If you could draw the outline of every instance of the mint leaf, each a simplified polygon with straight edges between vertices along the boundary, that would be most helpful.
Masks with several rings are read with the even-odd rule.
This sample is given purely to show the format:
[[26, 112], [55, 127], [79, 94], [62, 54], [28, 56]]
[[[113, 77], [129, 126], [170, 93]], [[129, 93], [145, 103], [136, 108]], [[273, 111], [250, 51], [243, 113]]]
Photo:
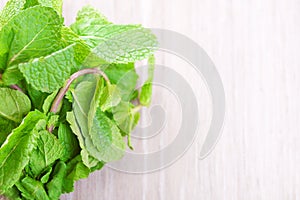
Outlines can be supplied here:
[[29, 112], [31, 108], [31, 104], [30, 100], [26, 95], [19, 91], [14, 90], [7, 88], [0, 88], [0, 116], [11, 121], [18, 123], [22, 121], [23, 116]]
[[[85, 28], [77, 32], [81, 37], [93, 50], [92, 52], [109, 63], [127, 63], [145, 59], [151, 55], [157, 45], [157, 42], [155, 37], [149, 30], [144, 28], [139, 25], [120, 25], [109, 24], [105, 25], [92, 25]], [[75, 31], [77, 29], [72, 29]]]
[[52, 174], [52, 169], [54, 168], [50, 167], [47, 169], [46, 169], [45, 173], [43, 175], [40, 180], [42, 180], [40, 181], [44, 184], [48, 182], [50, 178], [51, 172]]
[[82, 178], [87, 178], [90, 172], [90, 169], [86, 167], [83, 163], [80, 155], [79, 155], [69, 162], [67, 166], [68, 178], [71, 178], [76, 181], [77, 180], [84, 179]]
[[[0, 54], [1, 55], [7, 54], [7, 65], [10, 66], [17, 64], [21, 62], [26, 62], [33, 58], [38, 58], [49, 54], [59, 49], [60, 47], [61, 30], [62, 24], [62, 20], [52, 8], [36, 6], [25, 10], [21, 12], [17, 15], [1, 30], [0, 35], [0, 46], [2, 50]], [[36, 19], [38, 19], [39, 23], [36, 23]]]
[[0, 88], [0, 145], [4, 144], [3, 143], [14, 128], [17, 127], [22, 120], [25, 115], [29, 112], [31, 108], [31, 104], [30, 100], [26, 95], [19, 91], [14, 90], [7, 88]]
[[128, 102], [121, 101], [120, 104], [112, 109], [113, 117], [116, 122], [118, 126], [124, 133], [129, 134], [130, 134], [133, 129], [137, 124], [140, 117], [140, 113], [135, 109], [134, 105]]
[[0, 194], [4, 193], [16, 183], [20, 177], [23, 170], [29, 161], [29, 158], [33, 149], [34, 149], [39, 133], [39, 131], [44, 130], [46, 126], [46, 122], [44, 114], [37, 111], [33, 111], [28, 114], [25, 118], [22, 124], [12, 132], [0, 149]]
[[117, 86], [115, 85], [107, 84], [103, 89], [101, 94], [100, 101], [100, 106], [102, 111], [105, 111], [117, 105], [118, 105], [121, 100], [120, 92]]
[[[97, 109], [97, 110], [92, 127], [90, 132], [90, 136], [93, 144], [94, 144], [98, 151], [90, 151], [91, 155], [101, 161], [108, 162], [118, 160], [123, 157], [125, 148], [125, 144], [118, 128], [115, 123], [111, 120], [99, 109]], [[89, 149], [88, 146], [87, 149]]]
[[21, 191], [22, 195], [25, 199], [37, 199], [46, 200], [50, 200], [44, 188], [42, 183], [27, 176], [28, 177], [23, 178], [20, 182], [16, 184], [17, 188]]
[[[17, 65], [13, 65], [15, 66], [11, 66], [7, 68], [6, 69], [2, 77], [2, 81], [3, 80], [5, 85], [7, 86], [11, 85], [16, 84], [22, 80], [23, 79], [24, 79], [23, 75], [22, 74], [19, 70]], [[4, 64], [4, 69], [6, 66], [6, 64]]]
[[2, 29], [2, 28], [5, 24], [11, 20], [11, 18], [17, 14], [22, 11], [26, 2], [26, 0], [12, 0], [8, 1], [3, 9], [0, 13], [0, 29]]
[[140, 113], [138, 112], [140, 109], [141, 105], [140, 105], [136, 107], [131, 103], [129, 102], [121, 101], [120, 104], [112, 109], [113, 117], [116, 123], [122, 132], [123, 135], [127, 135], [127, 144], [130, 149], [134, 149], [133, 148], [131, 144], [131, 132], [138, 123], [140, 117]]
[[45, 100], [49, 95], [50, 94], [39, 91], [35, 89], [29, 84], [27, 84], [26, 87], [27, 92], [32, 104], [32, 108], [33, 106], [34, 108], [39, 110], [42, 111], [42, 108]]
[[[82, 160], [85, 166], [86, 166], [90, 169], [91, 169], [97, 166], [101, 161], [100, 161], [94, 157], [92, 156], [91, 155], [86, 149], [82, 149], [81, 154], [80, 154], [82, 158]], [[96, 149], [95, 151], [97, 151]]]
[[63, 184], [65, 180], [66, 172], [66, 165], [65, 163], [60, 161], [56, 165], [53, 174], [54, 174], [52, 179], [46, 186], [50, 199], [59, 199], [59, 198], [63, 191]]
[[26, 3], [24, 7], [25, 9], [38, 5], [38, 0], [26, 0]]
[[89, 114], [91, 109], [95, 110], [95, 106], [97, 106], [98, 105], [94, 105], [94, 107], [91, 107], [91, 103], [96, 99], [99, 99], [100, 90], [100, 83], [99, 81], [96, 77], [94, 81], [84, 81], [79, 83], [76, 87], [74, 92], [73, 93], [73, 110], [76, 121], [82, 132], [82, 136], [85, 138], [89, 138], [89, 125], [88, 125], [91, 120], [89, 118]]
[[63, 27], [62, 30], [62, 41], [65, 46], [69, 46], [70, 45], [75, 44], [74, 49], [74, 55], [77, 66], [74, 66], [74, 69], [72, 69], [72, 72], [74, 72], [78, 71], [81, 67], [81, 66], [87, 57], [91, 52], [91, 51], [87, 44], [77, 35], [68, 27]]
[[16, 126], [17, 128], [18, 123], [11, 121], [0, 116], [0, 147], [3, 144], [7, 137]]
[[101, 25], [102, 24], [111, 24], [104, 15], [103, 15], [96, 9], [89, 5], [84, 7], [77, 13], [76, 21], [75, 23], [79, 22], [77, 21], [85, 20], [85, 23], [81, 22], [80, 24], [81, 24], [92, 25], [87, 23], [88, 21], [93, 22], [93, 24]]
[[79, 154], [80, 150], [78, 141], [76, 137], [73, 133], [69, 126], [68, 126], [65, 124], [61, 123], [59, 126], [58, 133], [58, 138], [60, 142], [64, 148], [64, 154], [62, 155], [60, 159], [63, 161], [67, 161]]
[[[91, 143], [91, 139], [89, 135], [89, 117], [88, 119], [91, 103], [95, 97], [96, 94], [100, 92], [96, 90], [98, 90], [100, 86], [99, 82], [96, 78], [93, 82], [89, 81], [84, 81], [78, 84], [73, 93], [73, 112], [67, 113], [67, 119], [71, 126], [72, 131], [77, 135], [81, 149], [82, 149], [81, 154], [83, 156], [83, 160], [86, 165], [89, 166], [91, 165], [88, 158], [90, 153], [87, 149], [88, 147], [87, 142]], [[92, 144], [89, 148], [93, 148], [93, 151], [97, 151]]]
[[138, 78], [138, 76], [135, 70], [134, 65], [133, 63], [130, 63], [126, 64], [112, 64], [105, 68], [104, 71], [106, 73], [110, 80], [112, 84], [116, 84], [120, 91], [121, 97], [123, 101], [128, 101], [130, 100], [133, 93], [134, 93]]
[[25, 8], [29, 8], [37, 5], [41, 5], [41, 6], [53, 8], [59, 15], [62, 15], [62, 4], [63, 4], [62, 0], [26, 0]]
[[[66, 118], [69, 123], [71, 128], [73, 132], [77, 137], [81, 148], [81, 154], [83, 163], [89, 168], [95, 167], [98, 163], [99, 161], [92, 157], [88, 152], [85, 146], [85, 137], [89, 137], [82, 135], [88, 130], [86, 129], [88, 126], [87, 117], [84, 117], [84, 116], [88, 116], [88, 113], [84, 114], [83, 114], [83, 119], [81, 125], [81, 129], [77, 123], [77, 121], [73, 112], [68, 112]], [[88, 92], [90, 89], [90, 87], [95, 87], [91, 84], [88, 84], [86, 88]], [[88, 105], [84, 105], [84, 109], [89, 109], [88, 106]], [[93, 95], [89, 96], [86, 97], [92, 98]], [[89, 104], [92, 100], [86, 102]], [[83, 106], [81, 106], [81, 110], [83, 110]], [[80, 117], [81, 116], [79, 112], [78, 117]], [[87, 93], [90, 94], [92, 93]]]
[[31, 157], [29, 164], [29, 167], [34, 175], [34, 176], [38, 176], [44, 169], [51, 165], [64, 154], [64, 149], [59, 140], [52, 134], [45, 130], [45, 131], [40, 132], [40, 136], [37, 140], [37, 145], [36, 149], [32, 152]]
[[62, 13], [62, 9], [63, 1], [61, 0], [38, 0], [38, 2], [41, 6], [50, 7], [54, 9], [57, 13], [61, 15]]
[[57, 91], [55, 91], [51, 94], [47, 96], [47, 97], [44, 101], [42, 108], [42, 109], [45, 114], [49, 112], [51, 108], [53, 102], [57, 95], [59, 91], [58, 89]]
[[76, 33], [80, 35], [84, 35], [84, 32], [80, 32], [85, 29], [89, 26], [100, 25], [112, 24], [112, 23], [108, 21], [106, 17], [99, 12], [99, 11], [94, 8], [90, 6], [84, 6], [77, 14], [76, 21], [75, 23], [71, 25], [72, 30]]
[[[66, 176], [64, 180], [63, 189], [63, 191], [68, 193], [74, 191], [74, 185], [75, 181], [86, 178], [89, 176], [90, 172], [91, 172], [89, 168], [84, 164], [80, 155], [77, 156], [69, 162], [67, 164], [67, 169]], [[102, 165], [103, 167], [103, 164]]]
[[72, 30], [80, 36], [93, 50], [92, 52], [109, 63], [125, 63], [134, 62], [138, 60], [142, 60], [150, 56], [157, 46], [157, 42], [156, 37], [152, 34], [150, 30], [144, 28], [139, 25], [116, 25], [109, 22], [99, 12], [98, 14], [96, 10], [89, 7], [87, 7], [79, 12], [75, 23], [71, 26]]
[[16, 188], [18, 187], [13, 186], [15, 187], [13, 187], [8, 190], [7, 191], [4, 195], [9, 199], [17, 200], [21, 200], [20, 195], [20, 193], [18, 189]]
[[[64, 49], [51, 54], [51, 55], [41, 58], [35, 59], [27, 63], [23, 63], [18, 66], [20, 70], [24, 76], [27, 82], [32, 85], [35, 89], [40, 91], [49, 93], [53, 92], [63, 86], [64, 83], [68, 78], [70, 76], [72, 67], [75, 66], [73, 44]], [[50, 72], [56, 72], [54, 73], [48, 73]]]

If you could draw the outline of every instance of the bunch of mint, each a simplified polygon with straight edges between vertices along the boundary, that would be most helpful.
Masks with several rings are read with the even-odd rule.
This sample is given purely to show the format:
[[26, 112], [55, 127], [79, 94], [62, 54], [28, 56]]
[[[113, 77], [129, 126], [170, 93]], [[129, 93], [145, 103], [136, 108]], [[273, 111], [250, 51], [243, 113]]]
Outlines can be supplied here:
[[[57, 200], [64, 193], [68, 193], [74, 190], [74, 182], [80, 179], [85, 178], [94, 171], [102, 168], [105, 163], [117, 160], [123, 156], [126, 146], [132, 148], [130, 142], [130, 133], [139, 121], [139, 111], [142, 106], [149, 106], [151, 99], [154, 64], [153, 53], [157, 45], [156, 37], [148, 30], [138, 25], [117, 25], [110, 22], [101, 14], [91, 7], [84, 7], [78, 14], [75, 22], [70, 27], [64, 26], [62, 14], [62, 0], [10, 0], [0, 13], [0, 190], [0, 194], [12, 199], [45, 200]], [[136, 89], [138, 76], [135, 70], [134, 62], [148, 58], [148, 78], [140, 89]]]

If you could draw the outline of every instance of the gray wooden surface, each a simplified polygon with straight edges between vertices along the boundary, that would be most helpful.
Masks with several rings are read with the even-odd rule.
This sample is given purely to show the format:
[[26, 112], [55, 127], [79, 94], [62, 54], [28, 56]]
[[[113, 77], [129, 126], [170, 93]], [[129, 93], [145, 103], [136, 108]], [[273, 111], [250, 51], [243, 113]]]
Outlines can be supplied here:
[[[227, 101], [227, 113], [222, 137], [212, 154], [204, 160], [199, 160], [198, 155], [203, 139], [201, 135], [207, 130], [211, 113], [208, 95], [201, 82], [197, 95], [201, 99], [202, 111], [200, 115], [201, 125], [198, 139], [183, 157], [171, 166], [158, 172], [141, 175], [136, 175], [118, 172], [107, 167], [84, 180], [78, 182], [74, 193], [64, 196], [64, 200], [151, 200], [155, 199], [166, 200], [274, 200], [293, 200], [300, 199], [300, 108], [299, 104], [300, 100], [300, 0], [254, 0], [250, 1], [232, 0], [188, 0], [184, 1], [174, 0], [85, 0], [79, 1], [65, 0], [64, 10], [67, 24], [74, 19], [76, 11], [82, 6], [88, 3], [98, 8], [112, 21], [118, 23], [141, 23], [147, 27], [164, 28], [173, 30], [186, 35], [194, 40], [203, 47], [215, 63], [224, 83]], [[168, 139], [172, 138], [172, 130], [179, 128], [170, 125], [160, 137], [153, 141], [134, 142], [138, 151], [142, 152], [159, 149], [163, 145], [168, 143]], [[171, 100], [162, 97], [162, 93], [154, 90], [154, 102], [164, 104], [168, 104]], [[169, 62], [177, 69], [188, 76], [191, 72], [186, 72], [180, 68], [179, 63], [169, 58]], [[170, 109], [171, 114], [176, 116], [179, 111]], [[195, 84], [198, 79], [191, 79]]]

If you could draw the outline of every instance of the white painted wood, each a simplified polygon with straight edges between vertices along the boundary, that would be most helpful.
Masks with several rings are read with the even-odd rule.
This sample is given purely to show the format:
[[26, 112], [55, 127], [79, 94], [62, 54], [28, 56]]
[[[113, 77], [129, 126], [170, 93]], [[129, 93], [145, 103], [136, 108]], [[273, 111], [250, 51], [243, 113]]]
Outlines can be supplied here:
[[[89, 3], [97, 7], [112, 21], [118, 23], [140, 23], [148, 27], [165, 28], [179, 32], [193, 39], [204, 48], [215, 63], [223, 80], [227, 99], [227, 116], [222, 137], [213, 153], [204, 160], [198, 160], [197, 154], [202, 143], [201, 137], [180, 160], [170, 167], [159, 172], [142, 175], [135, 175], [118, 172], [107, 168], [94, 174], [87, 179], [78, 182], [74, 193], [64, 196], [63, 199], [76, 200], [150, 200], [154, 199], [167, 200], [196, 200], [200, 199], [209, 200], [283, 200], [291, 200], [300, 199], [300, 122], [300, 69], [300, 36], [300, 2], [296, 0], [254, 0], [250, 1], [230, 0], [188, 0], [184, 1], [174, 0], [126, 0], [111, 0], [107, 1], [85, 0], [79, 1], [65, 0], [64, 8], [67, 24], [75, 17], [75, 12], [84, 4]], [[138, 151], [146, 151], [152, 148], [159, 148], [156, 143], [165, 144], [168, 138], [173, 138], [170, 132], [173, 127], [168, 127], [159, 140], [140, 143]], [[201, 114], [201, 127], [199, 133], [204, 133], [208, 126], [211, 110], [207, 107]], [[205, 98], [202, 108], [209, 104], [206, 91], [201, 85], [197, 96]], [[156, 91], [154, 97], [156, 102], [167, 104], [168, 100], [161, 97], [160, 93]], [[181, 69], [172, 58], [167, 59], [177, 70]], [[186, 72], [187, 76], [192, 73]], [[175, 109], [173, 115], [177, 114]]]

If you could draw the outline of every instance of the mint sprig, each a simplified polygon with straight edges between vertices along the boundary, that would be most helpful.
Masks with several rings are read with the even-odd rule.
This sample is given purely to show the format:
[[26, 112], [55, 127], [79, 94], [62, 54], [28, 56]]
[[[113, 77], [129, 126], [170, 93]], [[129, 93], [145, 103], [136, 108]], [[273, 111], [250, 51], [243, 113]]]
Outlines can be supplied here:
[[[157, 46], [157, 40], [150, 30], [144, 28], [140, 25], [122, 25], [114, 24], [90, 5], [79, 11], [75, 22], [69, 27], [63, 24], [62, 11], [62, 0], [9, 0], [6, 5], [0, 13], [0, 195], [4, 195], [10, 199], [58, 200], [62, 193], [68, 193], [73, 191], [75, 181], [85, 178], [94, 171], [102, 168], [105, 163], [121, 159], [126, 147], [125, 136], [129, 148], [133, 148], [130, 141], [130, 134], [138, 122], [140, 116], [138, 112], [142, 106], [149, 106], [151, 101], [154, 61], [153, 54]], [[134, 62], [149, 58], [149, 77], [140, 90], [136, 89], [138, 75], [135, 70]]]

